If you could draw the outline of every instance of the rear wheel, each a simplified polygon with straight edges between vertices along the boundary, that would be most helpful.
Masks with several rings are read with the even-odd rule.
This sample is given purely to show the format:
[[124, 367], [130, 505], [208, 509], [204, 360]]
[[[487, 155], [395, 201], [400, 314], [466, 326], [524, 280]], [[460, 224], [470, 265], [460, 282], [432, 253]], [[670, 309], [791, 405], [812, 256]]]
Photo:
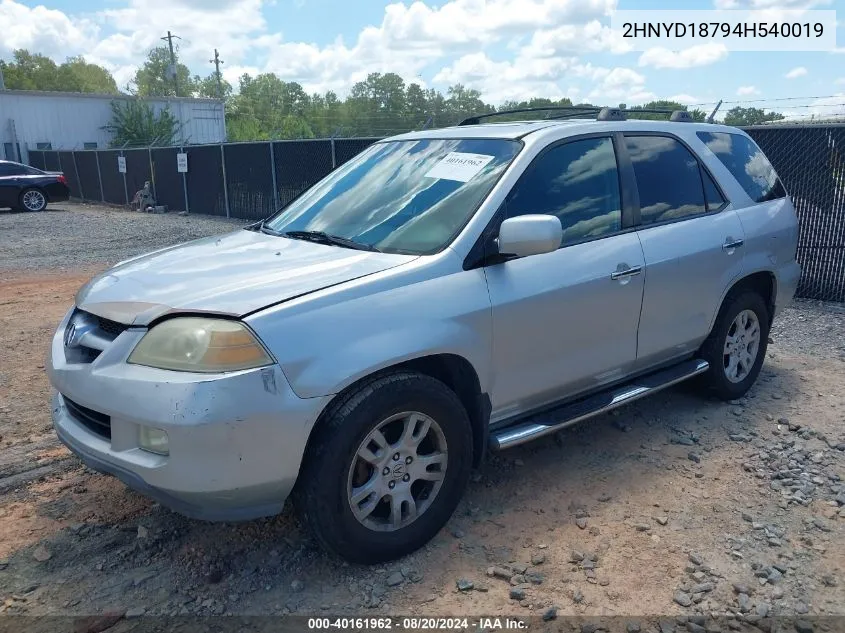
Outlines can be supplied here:
[[43, 211], [47, 205], [47, 200], [45, 194], [38, 189], [31, 188], [25, 190], [20, 194], [19, 199], [20, 207], [27, 211], [38, 212]]
[[742, 291], [728, 295], [724, 303], [711, 333], [701, 348], [701, 355], [711, 366], [701, 378], [708, 389], [720, 398], [728, 400], [744, 395], [757, 379], [766, 354], [770, 322], [769, 312], [763, 299], [758, 293], [751, 291]]
[[326, 549], [355, 563], [376, 563], [391, 560], [413, 552], [432, 538], [449, 519], [461, 497], [468, 481], [472, 460], [471, 428], [466, 412], [457, 396], [443, 383], [426, 375], [398, 371], [366, 383], [333, 405], [317, 428], [304, 461], [294, 500], [303, 521]]

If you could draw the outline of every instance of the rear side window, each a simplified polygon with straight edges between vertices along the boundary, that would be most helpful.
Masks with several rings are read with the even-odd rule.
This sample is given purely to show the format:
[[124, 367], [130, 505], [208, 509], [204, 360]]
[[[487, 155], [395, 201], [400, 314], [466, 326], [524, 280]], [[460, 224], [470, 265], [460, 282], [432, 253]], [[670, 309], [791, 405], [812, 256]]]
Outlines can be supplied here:
[[697, 135], [726, 167], [753, 201], [758, 203], [785, 197], [786, 191], [769, 161], [754, 141], [744, 135], [720, 132], [698, 132]]
[[[708, 209], [705, 197], [702, 173], [697, 159], [683, 144], [673, 138], [661, 136], [626, 136], [625, 141], [634, 169], [640, 201], [641, 223], [645, 225], [704, 214]], [[714, 199], [715, 209], [722, 204]]]
[[713, 179], [707, 171], [702, 168], [701, 173], [704, 186], [705, 199], [706, 203], [707, 211], [715, 211], [722, 207], [726, 202], [715, 183]]
[[528, 214], [549, 214], [559, 217], [563, 230], [562, 246], [611, 234], [621, 229], [621, 210], [619, 181], [613, 141], [607, 137], [578, 140], [554, 147], [543, 154], [533, 163], [511, 191], [507, 203], [507, 216], [511, 217]]
[[25, 174], [25, 167], [15, 164], [8, 163], [4, 164], [0, 164], [0, 176], [10, 176], [21, 175]]

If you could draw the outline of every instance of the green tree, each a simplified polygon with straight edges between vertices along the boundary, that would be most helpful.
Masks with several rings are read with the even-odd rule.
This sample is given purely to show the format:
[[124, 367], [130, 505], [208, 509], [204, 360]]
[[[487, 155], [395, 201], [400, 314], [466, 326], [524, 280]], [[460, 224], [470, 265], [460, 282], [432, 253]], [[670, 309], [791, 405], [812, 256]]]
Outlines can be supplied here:
[[68, 58], [64, 63], [57, 65], [52, 59], [40, 54], [34, 54], [25, 49], [19, 49], [13, 52], [13, 61], [10, 63], [0, 60], [7, 89], [118, 94], [117, 86], [111, 74], [103, 67], [86, 62], [82, 56]]
[[186, 97], [193, 96], [197, 90], [195, 78], [191, 76], [189, 69], [179, 61], [178, 51], [175, 55], [175, 73], [179, 91], [177, 95], [171, 70], [170, 54], [167, 46], [161, 46], [151, 49], [144, 64], [137, 70], [134, 79], [134, 91], [138, 96], [179, 96]]
[[109, 94], [119, 94], [117, 84], [109, 71], [98, 65], [89, 63], [81, 56], [69, 58], [58, 67], [58, 77], [59, 89], [64, 91], [75, 92]]
[[172, 145], [179, 130], [179, 126], [177, 121], [170, 111], [166, 108], [157, 113], [151, 105], [139, 99], [112, 100], [111, 105], [112, 115], [110, 123], [102, 129], [112, 132], [114, 136], [111, 142], [112, 147], [160, 145]]
[[[630, 113], [640, 109], [657, 109], [671, 111], [681, 110], [689, 112], [695, 121], [702, 122], [706, 120], [706, 113], [699, 109], [694, 109], [690, 110], [684, 105], [680, 103], [668, 100], [659, 100], [646, 103], [641, 106], [635, 106], [627, 109]], [[636, 115], [636, 118], [652, 120], [666, 120], [668, 116], [660, 114], [643, 113]]]
[[221, 77], [219, 84], [217, 78], [216, 73], [213, 73], [204, 78], [195, 75], [193, 81], [196, 88], [196, 96], [204, 98], [210, 98], [227, 100], [232, 97], [233, 89], [231, 84]]
[[745, 108], [737, 106], [727, 111], [724, 121], [725, 125], [744, 126], [755, 125], [784, 119], [783, 115], [773, 111], [767, 112], [763, 109], [751, 107]]
[[58, 81], [58, 68], [54, 61], [44, 55], [31, 53], [25, 49], [18, 49], [13, 52], [13, 61], [9, 64], [3, 62], [3, 71], [5, 84], [7, 89], [27, 90], [43, 90], [48, 91], [57, 89]]
[[494, 107], [484, 103], [481, 98], [481, 93], [475, 89], [469, 89], [461, 84], [457, 84], [449, 87], [447, 91], [448, 97], [445, 102], [445, 106], [446, 114], [455, 122], [472, 115], [496, 111]]

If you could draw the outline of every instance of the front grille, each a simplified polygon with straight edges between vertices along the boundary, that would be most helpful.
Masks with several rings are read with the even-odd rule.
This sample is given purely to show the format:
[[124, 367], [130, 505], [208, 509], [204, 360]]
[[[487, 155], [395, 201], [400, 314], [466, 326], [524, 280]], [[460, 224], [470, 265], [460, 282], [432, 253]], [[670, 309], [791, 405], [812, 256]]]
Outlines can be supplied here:
[[96, 319], [99, 329], [108, 334], [114, 339], [130, 326], [98, 316], [92, 315]]
[[76, 309], [69, 322], [68, 327], [75, 326], [77, 336], [68, 347], [66, 338], [65, 355], [68, 362], [83, 363], [91, 363], [121, 334], [131, 326], [124, 324], [80, 310]]
[[63, 396], [64, 401], [68, 412], [73, 418], [92, 432], [106, 439], [111, 439], [111, 421], [110, 416], [93, 410], [78, 404], [74, 402], [65, 396]]

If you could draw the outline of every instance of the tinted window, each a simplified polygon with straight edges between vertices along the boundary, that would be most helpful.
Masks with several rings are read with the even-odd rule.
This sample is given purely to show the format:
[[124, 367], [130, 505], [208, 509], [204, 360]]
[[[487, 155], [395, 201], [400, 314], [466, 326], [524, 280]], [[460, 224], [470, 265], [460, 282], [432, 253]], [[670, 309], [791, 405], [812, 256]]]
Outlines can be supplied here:
[[549, 150], [533, 163], [514, 188], [508, 198], [507, 213], [509, 217], [528, 214], [549, 214], [557, 216], [562, 223], [564, 244], [601, 236], [621, 229], [621, 210], [618, 174], [613, 144], [610, 138], [590, 138], [561, 145]]
[[633, 164], [639, 195], [642, 225], [681, 218], [705, 213], [706, 209], [702, 181], [698, 161], [685, 146], [673, 138], [658, 136], [626, 136], [626, 145]]
[[786, 191], [769, 161], [753, 140], [740, 134], [705, 132], [698, 132], [697, 135], [728, 169], [753, 201], [760, 202], [786, 197]]
[[6, 163], [7, 164], [0, 164], [0, 176], [6, 176], [21, 175], [25, 173], [25, 168], [19, 165]]
[[705, 169], [701, 168], [701, 173], [704, 186], [705, 199], [706, 203], [707, 211], [715, 211], [722, 207], [725, 201], [714, 181]]

